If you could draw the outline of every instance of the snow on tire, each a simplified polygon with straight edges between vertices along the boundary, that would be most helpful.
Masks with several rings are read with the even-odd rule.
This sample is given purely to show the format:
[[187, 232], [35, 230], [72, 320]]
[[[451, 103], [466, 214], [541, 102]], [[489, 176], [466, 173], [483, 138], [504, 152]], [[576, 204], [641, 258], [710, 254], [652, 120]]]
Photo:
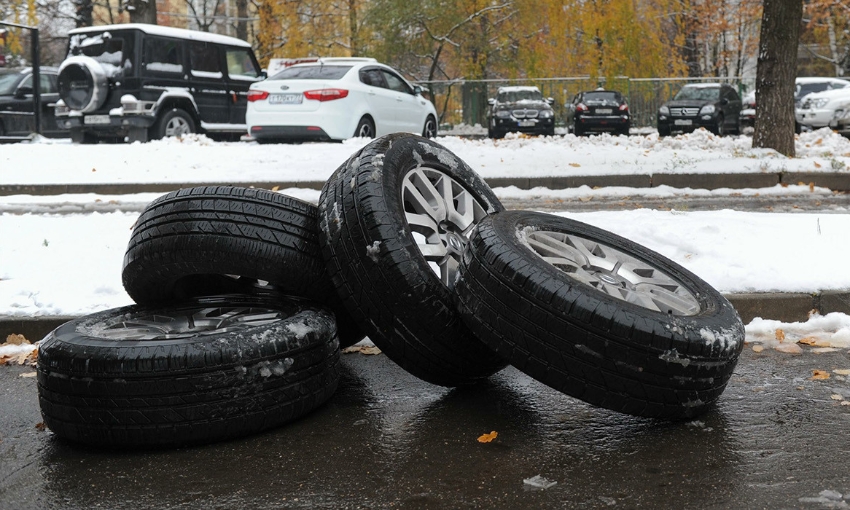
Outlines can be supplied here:
[[479, 223], [462, 258], [455, 291], [463, 319], [476, 335], [520, 370], [555, 389], [595, 405], [638, 416], [672, 419], [693, 418], [706, 410], [724, 391], [744, 344], [744, 328], [739, 316], [727, 299], [693, 273], [657, 253], [610, 232], [558, 216], [522, 211], [510, 211], [489, 216]]
[[280, 293], [327, 303], [338, 316], [340, 342], [345, 348], [364, 338], [341, 305], [326, 271], [318, 240], [318, 209], [313, 205], [285, 195], [262, 189], [224, 186], [202, 186], [174, 191], [158, 198], [146, 207], [134, 226], [124, 259], [122, 278], [125, 290], [138, 304], [161, 304], [198, 296], [237, 292], [251, 292], [254, 281], [268, 282]]
[[335, 391], [339, 378], [339, 347], [332, 313], [305, 303], [244, 296], [203, 297], [180, 305], [149, 307], [137, 305], [103, 311], [70, 321], [49, 334], [40, 345], [37, 369], [39, 402], [46, 425], [59, 437], [84, 444], [116, 448], [170, 446], [205, 443], [242, 436], [275, 427], [295, 419], [322, 405]]
[[503, 209], [502, 205], [480, 177], [455, 155], [437, 143], [417, 135], [393, 134], [375, 140], [353, 155], [327, 181], [320, 195], [320, 241], [329, 273], [345, 306], [359, 326], [386, 355], [410, 373], [433, 384], [455, 386], [473, 383], [503, 368], [507, 364], [471, 334], [454, 308], [452, 290], [459, 257], [471, 228], [486, 215]]

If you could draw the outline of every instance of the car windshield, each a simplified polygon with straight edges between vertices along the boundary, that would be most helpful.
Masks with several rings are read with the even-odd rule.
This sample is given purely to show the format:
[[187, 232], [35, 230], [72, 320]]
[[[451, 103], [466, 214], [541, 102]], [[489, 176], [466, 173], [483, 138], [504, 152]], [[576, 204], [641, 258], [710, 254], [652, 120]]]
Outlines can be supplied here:
[[351, 66], [331, 65], [300, 65], [287, 68], [269, 78], [272, 80], [316, 79], [331, 80], [337, 80], [342, 78], [351, 68]]
[[2, 73], [0, 76], [0, 95], [11, 95], [14, 91], [20, 77], [19, 73]]
[[816, 82], [818, 83], [813, 83], [797, 84], [795, 97], [799, 99], [800, 98], [811, 93], [824, 91], [828, 89], [829, 84], [825, 82]]
[[125, 48], [125, 40], [108, 32], [98, 34], [77, 34], [70, 37], [69, 55], [80, 55], [89, 57], [100, 63], [110, 76], [120, 76], [125, 71], [130, 72], [133, 66], [133, 60], [131, 48]]
[[584, 94], [584, 100], [588, 102], [619, 102], [620, 98], [618, 93], [614, 92], [606, 91], [596, 91], [592, 92], [588, 92]]
[[516, 90], [500, 91], [498, 95], [498, 102], [516, 102], [524, 100], [535, 101], [542, 101], [542, 95], [540, 91], [535, 89], [522, 89]]
[[718, 100], [720, 92], [720, 87], [705, 87], [685, 86], [678, 92], [674, 98], [674, 100]]

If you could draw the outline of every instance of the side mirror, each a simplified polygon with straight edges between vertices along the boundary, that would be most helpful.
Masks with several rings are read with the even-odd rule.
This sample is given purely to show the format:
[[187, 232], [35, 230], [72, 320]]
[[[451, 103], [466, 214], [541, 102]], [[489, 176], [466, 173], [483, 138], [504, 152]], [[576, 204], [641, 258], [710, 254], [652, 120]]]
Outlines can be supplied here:
[[550, 97], [548, 97], [547, 99], [546, 97], [546, 102], [551, 105], [553, 105], [555, 101], [554, 102], [554, 98]]
[[720, 100], [720, 105], [722, 106], [726, 106], [729, 102], [729, 100], [725, 98], [724, 98]]
[[423, 90], [421, 86], [417, 85], [413, 88], [414, 95], [421, 95]]
[[18, 99], [22, 99], [26, 97], [28, 95], [33, 95], [33, 88], [31, 87], [23, 86], [16, 89], [14, 98]]
[[488, 100], [488, 104], [491, 106], [495, 104], [496, 102], [495, 98], [489, 98]]
[[259, 74], [259, 77], [263, 79], [267, 79], [268, 77], [268, 73], [266, 70], [262, 70]]

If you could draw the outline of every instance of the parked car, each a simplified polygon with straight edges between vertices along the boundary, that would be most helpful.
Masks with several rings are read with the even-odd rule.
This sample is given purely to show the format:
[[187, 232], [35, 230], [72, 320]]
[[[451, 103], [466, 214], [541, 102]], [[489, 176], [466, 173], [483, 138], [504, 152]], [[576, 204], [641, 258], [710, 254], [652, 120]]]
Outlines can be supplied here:
[[841, 130], [847, 131], [845, 115], [850, 107], [850, 88], [844, 89], [834, 89], [809, 94], [804, 97], [799, 108], [795, 110], [796, 122], [805, 129], [817, 129], [830, 126], [835, 122], [835, 128], [839, 129], [839, 119]]
[[374, 137], [397, 132], [411, 132], [431, 138], [437, 136], [437, 114], [433, 104], [423, 96], [421, 87], [412, 85], [395, 70], [370, 58], [322, 58], [315, 62], [292, 65], [263, 81], [251, 85], [248, 95], [248, 107], [246, 117], [249, 135], [260, 143], [294, 140], [342, 140], [354, 137]]
[[668, 136], [674, 131], [690, 132], [701, 127], [721, 136], [729, 132], [740, 133], [739, 117], [742, 106], [741, 99], [734, 87], [728, 84], [714, 83], [687, 84], [676, 94], [672, 100], [664, 104], [659, 108], [657, 116], [657, 128], [660, 136]]
[[489, 107], [487, 115], [488, 133], [489, 138], [503, 138], [507, 132], [517, 132], [553, 136], [555, 121], [553, 108], [554, 98], [548, 98], [544, 99], [539, 89], [534, 86], [508, 86], [499, 88], [496, 97], [488, 99]]
[[617, 92], [600, 88], [595, 90], [577, 93], [567, 108], [567, 126], [577, 136], [581, 136], [589, 132], [610, 132], [618, 134], [629, 135], [630, 119], [629, 107], [624, 96]]
[[[0, 70], [0, 136], [26, 136], [34, 132], [35, 126], [33, 112], [33, 81], [32, 68]], [[68, 129], [62, 129], [57, 125], [54, 115], [54, 105], [59, 100], [57, 81], [58, 69], [54, 67], [39, 67], [41, 113], [40, 118], [40, 130], [42, 135], [49, 137], [68, 137]]]
[[816, 77], [799, 77], [795, 79], [795, 107], [800, 109], [803, 98], [809, 94], [829, 90], [842, 89], [850, 87], [850, 81], [836, 78]]
[[262, 78], [261, 69], [249, 44], [239, 39], [203, 32], [144, 24], [124, 24], [79, 28], [70, 31], [67, 57], [59, 67], [59, 92], [61, 99], [56, 108], [57, 117], [70, 131], [73, 143], [90, 143], [105, 139], [116, 141], [142, 141], [190, 133], [238, 136], [244, 135], [248, 87]]
[[755, 120], [755, 110], [756, 106], [755, 95], [755, 90], [745, 95], [742, 99], [742, 108], [739, 117], [740, 119], [739, 124], [742, 131], [750, 130], [754, 128]]

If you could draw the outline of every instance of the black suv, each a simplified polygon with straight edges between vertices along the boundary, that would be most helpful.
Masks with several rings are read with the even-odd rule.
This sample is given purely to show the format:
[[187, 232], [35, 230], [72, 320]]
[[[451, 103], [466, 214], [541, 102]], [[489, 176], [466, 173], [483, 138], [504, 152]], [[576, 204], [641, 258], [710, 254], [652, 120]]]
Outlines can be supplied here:
[[609, 132], [628, 136], [630, 128], [630, 117], [628, 104], [623, 96], [619, 92], [600, 88], [595, 90], [581, 92], [575, 95], [573, 100], [567, 107], [567, 126], [577, 136], [582, 136], [589, 132]]
[[742, 101], [735, 88], [728, 84], [714, 83], [688, 84], [682, 88], [671, 101], [664, 104], [659, 108], [657, 116], [657, 128], [660, 136], [670, 135], [672, 131], [690, 132], [703, 127], [716, 134], [721, 136], [729, 132], [740, 133], [739, 119], [742, 106]]
[[239, 39], [215, 34], [146, 24], [124, 24], [71, 29], [67, 58], [59, 67], [59, 92], [61, 99], [56, 108], [57, 123], [70, 130], [72, 142], [93, 143], [101, 139], [115, 141], [144, 141], [195, 132], [236, 137], [246, 133], [245, 117], [248, 87], [264, 77], [250, 44]]
[[493, 138], [502, 138], [508, 132], [518, 132], [554, 136], [554, 111], [551, 105], [555, 101], [551, 98], [544, 99], [539, 89], [533, 86], [510, 86], [499, 88], [496, 98], [492, 98], [488, 100], [490, 106], [487, 117], [488, 127], [488, 137]]

